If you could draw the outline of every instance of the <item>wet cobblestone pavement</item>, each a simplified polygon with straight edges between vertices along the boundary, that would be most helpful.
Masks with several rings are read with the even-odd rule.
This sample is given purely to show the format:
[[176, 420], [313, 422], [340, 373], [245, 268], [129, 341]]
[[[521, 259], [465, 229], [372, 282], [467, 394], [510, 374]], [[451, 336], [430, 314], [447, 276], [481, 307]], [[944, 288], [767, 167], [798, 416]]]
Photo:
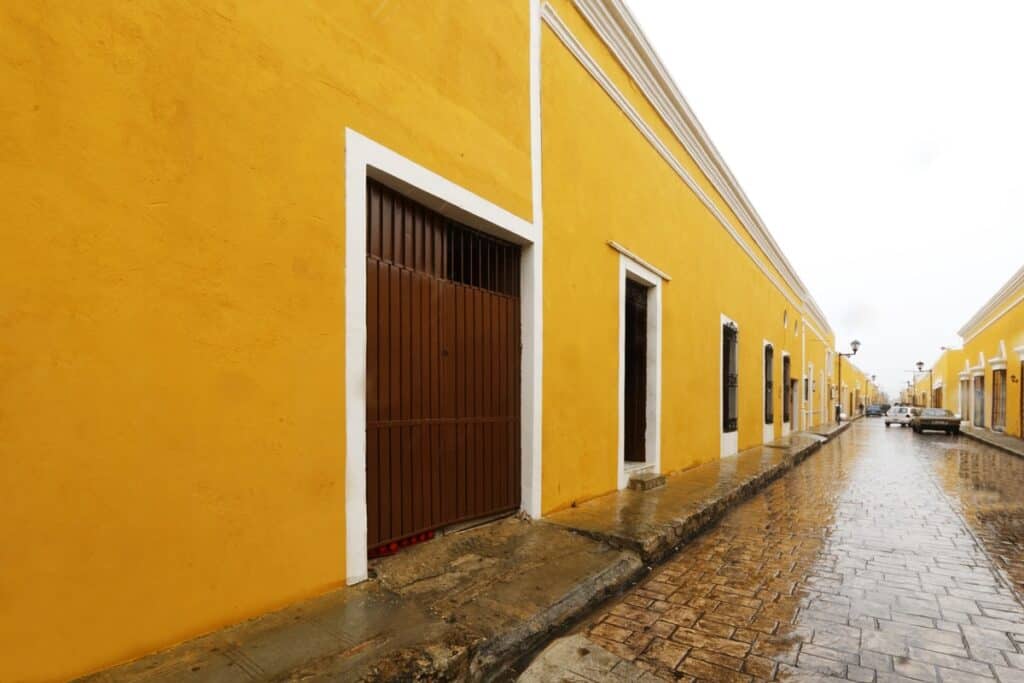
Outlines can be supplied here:
[[[667, 679], [726, 681], [779, 680], [922, 681], [1024, 681], [1024, 611], [1004, 577], [1024, 586], [1021, 540], [1024, 523], [1024, 460], [963, 438], [912, 434], [910, 430], [886, 429], [879, 421], [861, 421], [843, 436], [725, 517], [717, 527], [694, 540], [641, 584], [583, 625], [580, 635], [626, 662], [624, 671]], [[559, 676], [565, 680], [586, 680], [590, 677], [567, 667]]]

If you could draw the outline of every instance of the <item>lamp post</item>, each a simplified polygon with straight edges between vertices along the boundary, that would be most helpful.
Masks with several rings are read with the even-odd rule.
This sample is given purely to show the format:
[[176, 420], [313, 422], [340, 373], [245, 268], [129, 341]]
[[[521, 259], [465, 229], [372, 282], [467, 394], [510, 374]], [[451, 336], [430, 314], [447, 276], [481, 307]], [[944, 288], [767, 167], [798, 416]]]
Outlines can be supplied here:
[[[935, 407], [930, 405], [933, 399], [933, 384], [932, 369], [928, 368], [929, 380], [929, 390], [925, 406], [928, 407]], [[916, 365], [918, 372], [924, 372], [924, 364], [922, 361], [918, 361]], [[915, 376], [915, 382], [916, 380], [916, 374]]]
[[837, 423], [841, 422], [842, 394], [842, 383], [841, 379], [842, 367], [842, 358], [855, 356], [861, 345], [859, 341], [855, 339], [851, 343], [851, 353], [846, 353], [838, 352], [838, 387], [837, 391], [838, 395], [838, 400], [835, 414]]

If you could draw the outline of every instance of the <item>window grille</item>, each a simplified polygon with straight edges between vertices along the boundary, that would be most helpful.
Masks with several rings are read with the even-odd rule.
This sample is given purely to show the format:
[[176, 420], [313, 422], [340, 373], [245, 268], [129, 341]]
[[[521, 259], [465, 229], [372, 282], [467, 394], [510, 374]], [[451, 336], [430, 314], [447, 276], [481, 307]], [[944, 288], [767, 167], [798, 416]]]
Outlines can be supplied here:
[[765, 424], [774, 424], [774, 410], [772, 397], [773, 387], [773, 363], [774, 351], [772, 345], [769, 344], [764, 347], [764, 371], [765, 375], [764, 380], [764, 420]]
[[728, 432], [738, 431], [738, 367], [737, 358], [738, 330], [736, 326], [730, 323], [723, 326], [723, 431]]
[[789, 356], [783, 356], [783, 422], [791, 422], [791, 417], [792, 390], [791, 373], [791, 360]]

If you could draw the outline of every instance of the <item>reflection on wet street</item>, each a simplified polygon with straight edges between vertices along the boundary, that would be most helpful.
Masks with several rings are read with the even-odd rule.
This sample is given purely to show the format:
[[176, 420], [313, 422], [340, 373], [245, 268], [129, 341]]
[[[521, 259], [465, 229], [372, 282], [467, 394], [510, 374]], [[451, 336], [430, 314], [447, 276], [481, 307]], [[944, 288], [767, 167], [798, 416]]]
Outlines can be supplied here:
[[1019, 593], [1024, 592], [1024, 494], [1024, 460], [965, 438], [942, 437], [934, 440], [917, 440], [914, 445], [917, 455], [931, 463], [940, 484], [999, 568], [1004, 571]]
[[1024, 461], [963, 438], [914, 434], [904, 429], [886, 429], [880, 421], [863, 420], [773, 485], [728, 515], [722, 523], [690, 544], [629, 593], [590, 620], [582, 631], [592, 642], [658, 677], [726, 681], [774, 680], [933, 681], [1024, 681], [1024, 610], [1002, 578], [1002, 570], [1024, 587], [1019, 537], [1024, 519]]

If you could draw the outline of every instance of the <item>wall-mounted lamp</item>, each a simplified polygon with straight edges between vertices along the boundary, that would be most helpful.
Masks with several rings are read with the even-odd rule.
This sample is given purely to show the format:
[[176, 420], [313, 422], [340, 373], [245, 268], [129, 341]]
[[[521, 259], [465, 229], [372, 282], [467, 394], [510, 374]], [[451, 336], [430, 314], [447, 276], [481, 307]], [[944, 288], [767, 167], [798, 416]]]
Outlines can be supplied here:
[[1010, 377], [1010, 381], [1013, 383], [1018, 383], [1019, 380], [1018, 379], [1016, 375], [1011, 375]]

